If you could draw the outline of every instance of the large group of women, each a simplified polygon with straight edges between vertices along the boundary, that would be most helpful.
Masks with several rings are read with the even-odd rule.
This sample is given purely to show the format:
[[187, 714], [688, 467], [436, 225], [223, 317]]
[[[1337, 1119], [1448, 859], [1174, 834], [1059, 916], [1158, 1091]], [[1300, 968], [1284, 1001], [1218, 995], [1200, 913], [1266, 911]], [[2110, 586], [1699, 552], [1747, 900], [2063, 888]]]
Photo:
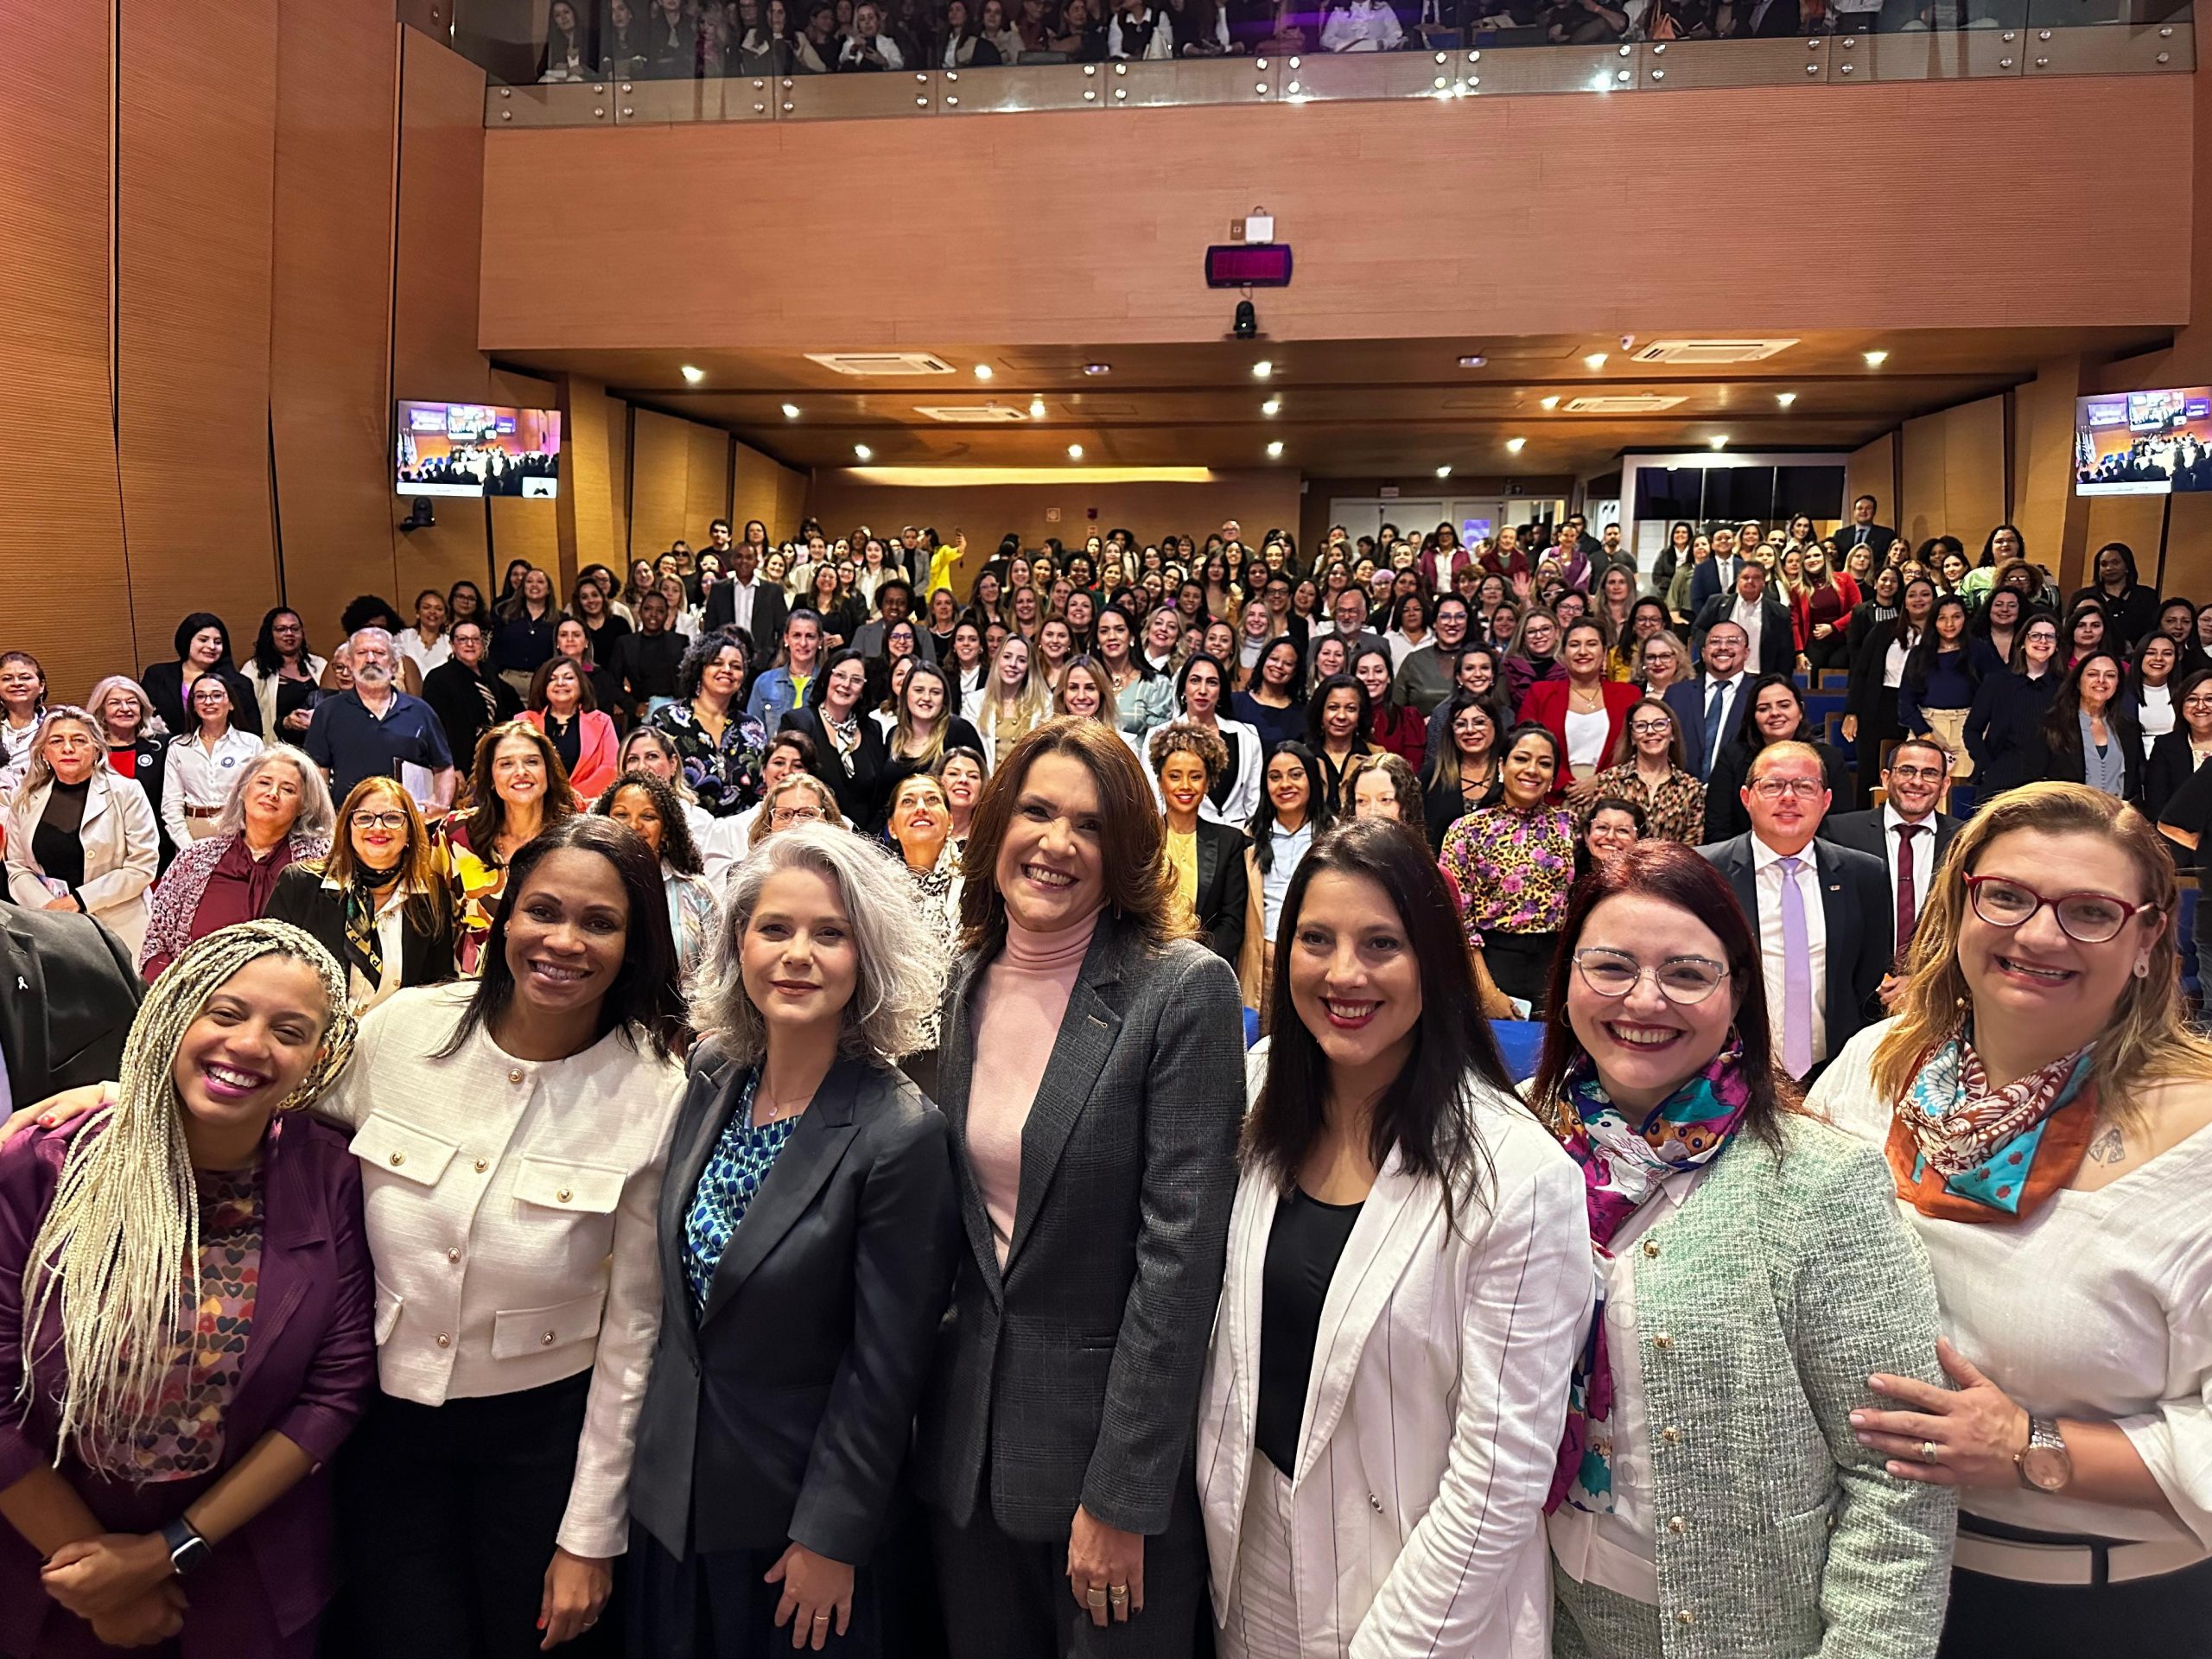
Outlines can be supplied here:
[[[242, 671], [216, 618], [187, 618], [175, 658], [64, 706], [23, 652], [0, 654], [10, 894], [44, 929], [106, 929], [143, 977], [117, 988], [118, 1075], [36, 1101], [17, 1082], [0, 1153], [0, 1656], [270, 1655], [1005, 1656], [2001, 1656], [2212, 1652], [2212, 1057], [2182, 994], [2182, 894], [2212, 790], [2212, 614], [2142, 590], [2122, 547], [2063, 608], [2009, 528], [1970, 566], [1955, 544], [1878, 541], [1862, 509], [1834, 536], [1680, 526], [1648, 575], [1611, 536], [1356, 541], [1103, 539], [976, 560], [931, 537], [714, 536], [697, 556], [580, 573], [564, 607], [542, 570], [418, 598], [413, 628], [363, 599], [329, 661], [280, 608]], [[1932, 736], [1978, 785], [1872, 1024], [1802, 1089], [1775, 1052], [1758, 927], [1698, 845], [1728, 833], [1759, 748], [1813, 735], [1789, 672], [1747, 673], [1739, 730], [1689, 753], [1679, 686], [1747, 670], [1727, 621], [1741, 566], [1772, 564], [1792, 658], [1847, 674], [1836, 787], [1890, 736]], [[334, 791], [302, 741], [384, 632], [451, 741], [453, 804], [410, 766]], [[1533, 1014], [1541, 1052], [1516, 1081], [1491, 1021]]]

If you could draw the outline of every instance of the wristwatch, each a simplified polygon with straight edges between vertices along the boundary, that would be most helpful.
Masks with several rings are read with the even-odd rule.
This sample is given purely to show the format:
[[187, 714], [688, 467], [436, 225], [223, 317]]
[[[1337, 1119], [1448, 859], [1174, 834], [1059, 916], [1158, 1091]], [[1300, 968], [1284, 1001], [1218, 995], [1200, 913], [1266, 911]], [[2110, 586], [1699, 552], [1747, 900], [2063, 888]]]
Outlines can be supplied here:
[[2059, 1493], [2070, 1484], [2073, 1475], [2070, 1456], [2056, 1420], [2031, 1415], [2030, 1419], [2030, 1436], [2026, 1446], [2016, 1455], [2015, 1463], [2022, 1484], [2029, 1490], [2047, 1494]]
[[180, 1580], [188, 1577], [209, 1560], [213, 1548], [188, 1520], [181, 1516], [162, 1528], [160, 1535], [168, 1552], [174, 1572]]

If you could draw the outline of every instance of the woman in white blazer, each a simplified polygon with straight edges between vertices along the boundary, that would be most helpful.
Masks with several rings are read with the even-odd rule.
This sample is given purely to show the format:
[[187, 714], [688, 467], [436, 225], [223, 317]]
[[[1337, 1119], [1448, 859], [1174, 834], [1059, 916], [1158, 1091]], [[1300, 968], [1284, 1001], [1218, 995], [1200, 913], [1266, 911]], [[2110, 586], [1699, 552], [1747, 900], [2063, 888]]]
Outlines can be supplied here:
[[9, 897], [27, 909], [74, 910], [102, 922], [136, 954], [142, 948], [151, 916], [147, 893], [158, 871], [160, 827], [143, 789], [106, 767], [107, 741], [98, 722], [83, 709], [64, 706], [48, 709], [34, 738], [30, 766], [4, 820]]
[[1542, 1519], [1565, 1416], [1572, 1357], [1592, 1297], [1580, 1175], [1515, 1096], [1479, 1013], [1470, 969], [1436, 867], [1399, 824], [1372, 819], [1341, 826], [1316, 844], [1291, 884], [1279, 930], [1270, 1051], [1248, 1122], [1225, 1277], [1202, 1395], [1196, 1466], [1224, 1659], [1453, 1655], [1455, 1659], [1541, 1659], [1548, 1651], [1551, 1595]]
[[[1177, 674], [1174, 682], [1180, 713], [1174, 722], [1199, 726], [1218, 735], [1228, 752], [1228, 760], [1199, 809], [1201, 818], [1245, 829], [1259, 804], [1262, 791], [1263, 743], [1255, 728], [1220, 713], [1229, 694], [1229, 672], [1219, 658], [1195, 652]], [[1148, 753], [1148, 740], [1138, 748], [1141, 760]]]

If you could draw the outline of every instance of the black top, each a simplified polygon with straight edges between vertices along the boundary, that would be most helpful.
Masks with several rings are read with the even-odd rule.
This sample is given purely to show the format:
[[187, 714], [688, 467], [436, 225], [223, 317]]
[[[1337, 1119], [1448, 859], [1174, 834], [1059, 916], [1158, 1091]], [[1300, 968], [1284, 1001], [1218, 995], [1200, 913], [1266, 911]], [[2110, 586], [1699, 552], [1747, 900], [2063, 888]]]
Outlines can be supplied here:
[[687, 635], [664, 631], [658, 633], [632, 632], [620, 640], [613, 662], [632, 701], [641, 704], [654, 697], [674, 699], [677, 694], [677, 669], [690, 640]]
[[1261, 1347], [1255, 1446], [1287, 1479], [1294, 1466], [1313, 1356], [1327, 1289], [1363, 1205], [1332, 1205], [1313, 1198], [1294, 1185], [1278, 1199], [1263, 1265]]
[[549, 710], [544, 715], [544, 730], [566, 768], [573, 774], [579, 762], [581, 753], [581, 711], [564, 722]]
[[[2209, 852], [2204, 841], [2212, 836], [2212, 761], [2196, 767], [2190, 778], [2175, 790], [2158, 814], [2158, 821], [2197, 834], [2201, 843], [2192, 853], [2175, 843], [2168, 843], [2183, 868], [2199, 868]], [[2160, 745], [2160, 753], [2177, 740], [2171, 734]]]
[[2065, 677], [2055, 664], [2043, 675], [2032, 678], [2014, 671], [1985, 678], [1979, 686], [1962, 734], [1976, 769], [1971, 782], [1984, 800], [2001, 791], [2042, 777], [2037, 768], [2037, 729]]
[[87, 804], [90, 780], [70, 785], [57, 779], [54, 780], [40, 820], [33, 831], [32, 853], [41, 871], [48, 877], [62, 881], [73, 893], [85, 880], [84, 851], [79, 834]]

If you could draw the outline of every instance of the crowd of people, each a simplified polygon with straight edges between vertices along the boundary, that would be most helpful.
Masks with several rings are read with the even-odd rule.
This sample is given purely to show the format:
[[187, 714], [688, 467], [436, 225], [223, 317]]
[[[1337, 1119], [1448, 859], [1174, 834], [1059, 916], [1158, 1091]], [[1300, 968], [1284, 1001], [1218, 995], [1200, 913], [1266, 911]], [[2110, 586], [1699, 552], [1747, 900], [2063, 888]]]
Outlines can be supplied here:
[[186, 616], [168, 659], [63, 702], [29, 654], [0, 650], [0, 1654], [518, 1655], [1190, 1656], [2037, 1656], [2212, 1650], [2211, 1059], [2183, 950], [2212, 787], [2212, 607], [2152, 589], [2117, 543], [2063, 595], [2013, 526], [1911, 546], [1861, 497], [1837, 523], [1672, 524], [1655, 560], [1573, 515], [1465, 546], [1453, 531], [1094, 537], [1074, 545], [714, 521], [703, 543], [568, 581], [516, 560], [499, 583], [352, 601], [327, 658], [281, 605], [239, 663], [220, 617]]

